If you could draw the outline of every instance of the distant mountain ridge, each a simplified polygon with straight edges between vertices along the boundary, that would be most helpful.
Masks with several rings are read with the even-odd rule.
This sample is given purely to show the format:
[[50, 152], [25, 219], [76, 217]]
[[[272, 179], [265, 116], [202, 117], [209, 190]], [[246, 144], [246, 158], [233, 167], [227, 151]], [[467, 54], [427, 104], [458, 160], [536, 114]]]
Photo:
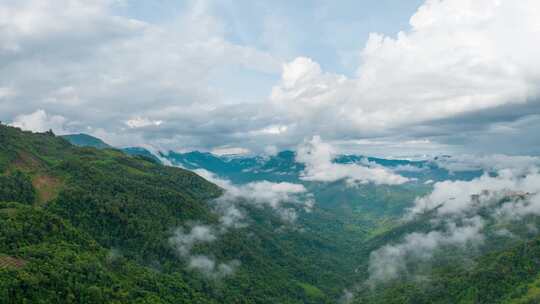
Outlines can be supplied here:
[[[218, 155], [208, 152], [194, 151], [183, 153], [171, 151], [167, 153], [161, 152], [157, 155], [142, 147], [128, 147], [119, 149], [130, 155], [137, 155], [151, 159], [156, 162], [163, 163], [163, 159], [170, 161], [173, 165], [192, 170], [199, 169], [204, 169], [223, 177], [227, 178], [236, 183], [243, 183], [258, 180], [298, 182], [305, 165], [296, 161], [296, 153], [288, 149], [271, 156], [227, 155]], [[475, 170], [452, 172], [444, 168], [439, 167], [434, 161], [441, 157], [447, 158], [450, 156], [442, 156], [436, 157], [432, 160], [422, 160], [390, 159], [357, 155], [345, 154], [336, 156], [334, 162], [344, 164], [357, 164], [364, 165], [368, 163], [375, 164], [395, 171], [401, 175], [416, 180], [420, 183], [447, 180], [468, 180], [482, 175], [483, 171]], [[98, 138], [85, 134], [64, 135], [62, 137], [78, 146], [99, 148], [97, 149], [114, 148]]]
[[[232, 158], [219, 156], [206, 152], [193, 151], [185, 153], [170, 152], [163, 156], [175, 165], [190, 169], [204, 169], [212, 172], [220, 176], [226, 177], [237, 183], [243, 183], [255, 180], [281, 181], [298, 182], [305, 168], [304, 164], [296, 161], [296, 152], [288, 150], [284, 150], [272, 156], [239, 156]], [[388, 159], [355, 155], [339, 155], [334, 159], [334, 163], [347, 164], [357, 164], [363, 166], [367, 164], [381, 166], [419, 183], [432, 182], [447, 180], [469, 180], [483, 174], [483, 170], [473, 170], [453, 172], [439, 166], [433, 160], [420, 160]]]
[[[298, 303], [327, 304], [340, 302], [344, 295], [356, 294], [351, 303], [539, 303], [540, 269], [540, 216], [532, 214], [512, 221], [498, 217], [504, 204], [526, 210], [537, 196], [535, 192], [513, 191], [499, 197], [482, 188], [469, 196], [475, 207], [456, 218], [439, 213], [437, 208], [428, 210], [405, 222], [403, 215], [423, 197], [435, 188], [425, 180], [470, 179], [484, 171], [450, 172], [434, 160], [418, 161], [386, 159], [343, 154], [334, 159], [335, 163], [379, 166], [416, 179], [403, 184], [362, 183], [351, 185], [343, 180], [318, 182], [301, 179], [305, 166], [297, 161], [295, 151], [284, 151], [272, 156], [220, 156], [203, 152], [153, 154], [144, 148], [114, 149], [85, 136], [75, 136], [84, 147], [78, 147], [50, 132], [35, 133], [0, 125], [0, 277], [0, 303]], [[299, 214], [292, 223], [248, 195], [219, 204], [228, 185], [221, 189], [190, 170], [206, 169], [234, 183], [233, 191], [247, 190], [267, 195], [273, 190], [245, 185], [291, 182], [303, 189], [313, 205], [306, 210], [294, 200], [283, 203]], [[370, 265], [386, 268], [389, 263], [372, 264], [373, 252], [407, 267], [372, 289], [360, 284], [371, 278]], [[436, 240], [468, 240], [479, 233], [479, 242], [464, 247]], [[240, 212], [240, 225], [225, 225], [239, 213], [219, 211], [235, 203], [233, 211]], [[152, 156], [172, 163], [180, 168], [160, 165]], [[414, 255], [416, 248], [428, 250], [428, 255]], [[407, 256], [394, 255], [404, 251]]]
[[100, 139], [90, 135], [82, 133], [78, 134], [74, 134], [66, 135], [59, 136], [67, 140], [72, 144], [81, 147], [92, 147], [100, 149], [112, 148], [112, 146], [111, 146]]

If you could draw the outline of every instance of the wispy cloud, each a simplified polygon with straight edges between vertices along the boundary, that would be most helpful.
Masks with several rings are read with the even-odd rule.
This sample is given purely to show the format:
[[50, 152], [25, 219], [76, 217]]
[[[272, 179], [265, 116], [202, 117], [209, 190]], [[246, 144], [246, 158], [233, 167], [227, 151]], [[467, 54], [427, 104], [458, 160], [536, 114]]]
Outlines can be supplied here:
[[333, 159], [337, 156], [336, 152], [330, 144], [323, 142], [319, 136], [314, 136], [311, 140], [307, 140], [301, 145], [297, 149], [296, 161], [305, 164], [305, 170], [302, 174], [301, 179], [308, 181], [314, 181], [329, 182], [343, 179], [352, 185], [359, 183], [388, 184], [393, 185], [407, 183], [409, 179], [393, 172], [381, 166], [367, 162], [360, 164], [343, 164], [335, 163]]
[[218, 279], [233, 274], [235, 270], [242, 264], [237, 260], [233, 260], [228, 262], [219, 263], [214, 259], [208, 256], [199, 254], [192, 254], [193, 247], [199, 244], [210, 243], [216, 241], [221, 234], [225, 232], [224, 230], [216, 230], [215, 226], [195, 224], [190, 227], [191, 230], [185, 231], [187, 230], [181, 227], [176, 229], [173, 235], [169, 238], [169, 242], [177, 251], [180, 257], [186, 260], [189, 269], [193, 269], [199, 271], [208, 277], [215, 279]]
[[[436, 252], [446, 246], [460, 247], [481, 245], [486, 237], [486, 231], [487, 223], [496, 224], [502, 224], [510, 222], [520, 225], [523, 218], [533, 215], [540, 216], [540, 167], [530, 166], [531, 158], [518, 158], [514, 159], [498, 156], [493, 156], [477, 162], [485, 167], [486, 160], [504, 160], [487, 167], [493, 170], [494, 166], [501, 169], [469, 181], [444, 181], [435, 183], [432, 192], [426, 196], [417, 198], [414, 205], [404, 217], [405, 221], [414, 220], [419, 216], [430, 215], [429, 228], [428, 232], [415, 232], [407, 234], [400, 240], [394, 243], [388, 244], [372, 252], [369, 261], [369, 270], [370, 276], [368, 282], [372, 287], [379, 283], [409, 275], [411, 263], [429, 263]], [[511, 230], [505, 229], [492, 230], [494, 235], [501, 237], [515, 237]], [[528, 229], [530, 233], [538, 233], [537, 229]]]
[[455, 222], [448, 222], [444, 231], [431, 231], [427, 233], [411, 233], [406, 235], [402, 242], [396, 244], [386, 245], [379, 249], [371, 253], [369, 261], [369, 283], [372, 287], [378, 283], [391, 280], [408, 275], [408, 267], [411, 261], [415, 263], [424, 263], [430, 260], [433, 256], [435, 251], [445, 246], [456, 246], [477, 245], [483, 242], [482, 230], [484, 223], [480, 217], [473, 217], [466, 220], [458, 226]]
[[267, 181], [260, 181], [252, 182], [242, 185], [236, 185], [226, 179], [218, 177], [215, 174], [204, 169], [196, 169], [195, 172], [210, 181], [218, 185], [227, 191], [222, 196], [215, 201], [218, 203], [219, 208], [223, 208], [228, 216], [224, 216], [224, 222], [233, 222], [234, 219], [242, 219], [241, 213], [234, 206], [234, 202], [241, 200], [249, 204], [261, 206], [267, 206], [273, 209], [282, 219], [293, 223], [297, 217], [297, 213], [295, 209], [287, 206], [291, 205], [298, 207], [308, 212], [313, 208], [315, 202], [312, 196], [303, 185], [286, 182], [280, 182], [276, 183]]

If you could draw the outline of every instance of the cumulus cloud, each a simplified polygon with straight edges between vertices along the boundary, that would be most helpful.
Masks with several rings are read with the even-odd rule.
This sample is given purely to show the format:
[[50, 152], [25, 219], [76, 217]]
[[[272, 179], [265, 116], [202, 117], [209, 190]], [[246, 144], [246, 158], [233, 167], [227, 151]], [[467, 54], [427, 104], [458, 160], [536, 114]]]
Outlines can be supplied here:
[[67, 133], [64, 128], [68, 120], [64, 117], [59, 115], [49, 115], [43, 110], [38, 110], [34, 112], [29, 114], [24, 114], [16, 116], [10, 124], [12, 126], [20, 128], [24, 130], [36, 132], [44, 132], [49, 130], [53, 130], [56, 134], [63, 134]]
[[284, 182], [275, 183], [266, 181], [260, 181], [256, 182], [253, 182], [234, 189], [229, 189], [232, 196], [243, 197], [257, 204], [267, 204], [273, 208], [278, 208], [282, 202], [297, 202], [297, 194], [303, 194], [307, 192], [306, 188], [303, 185]]
[[[88, 126], [110, 133], [140, 136], [146, 144], [164, 145], [170, 148], [182, 145], [204, 146], [228, 144], [224, 140], [218, 141], [203, 134], [231, 133], [231, 127], [224, 127], [238, 111], [227, 110], [230, 106], [220, 92], [210, 83], [219, 80], [215, 78], [216, 71], [234, 67], [261, 74], [279, 72], [280, 62], [268, 54], [246, 45], [235, 44], [225, 38], [225, 25], [210, 13], [210, 5], [204, 1], [187, 1], [174, 22], [165, 24], [151, 23], [117, 14], [117, 1], [102, 0], [96, 1], [42, 1], [26, 0], [22, 1], [3, 1], [0, 5], [0, 65], [5, 76], [0, 83], [2, 89], [0, 111], [3, 120], [11, 121], [16, 115], [41, 109], [80, 123], [73, 126], [73, 132], [85, 131]], [[204, 128], [201, 124], [208, 123], [218, 110], [227, 117], [223, 121], [215, 120]], [[256, 116], [255, 107], [244, 107], [251, 117]], [[268, 122], [255, 122], [258, 129]], [[120, 136], [110, 136], [114, 140]], [[237, 123], [247, 126], [244, 122]]]
[[[342, 140], [353, 146], [356, 140], [392, 143], [406, 143], [424, 139], [422, 144], [404, 145], [408, 152], [441, 150], [470, 145], [480, 149], [492, 150], [503, 147], [514, 153], [522, 149], [538, 152], [538, 139], [534, 131], [538, 129], [540, 62], [537, 55], [540, 45], [535, 38], [539, 35], [538, 1], [482, 0], [426, 1], [410, 19], [410, 28], [391, 36], [373, 33], [359, 53], [360, 62], [355, 75], [343, 75], [324, 69], [313, 59], [303, 56], [286, 60], [237, 39], [229, 39], [232, 26], [219, 18], [208, 1], [187, 1], [172, 22], [158, 23], [118, 13], [119, 2], [110, 0], [87, 1], [77, 0], [44, 1], [32, 0], [19, 1], [7, 0], [0, 5], [0, 62], [2, 76], [0, 82], [0, 119], [11, 122], [14, 117], [41, 109], [75, 122], [69, 128], [75, 132], [86, 131], [88, 126], [113, 134], [111, 144], [125, 144], [125, 139], [134, 138], [164, 149], [211, 149], [224, 146], [260, 151], [269, 146], [291, 148], [307, 136], [318, 134], [332, 141]], [[231, 96], [229, 83], [260, 78], [280, 78], [276, 84], [269, 80], [258, 83], [256, 95], [254, 85], [238, 96]], [[403, 152], [403, 146], [385, 145], [395, 153]]]
[[300, 178], [307, 181], [316, 181], [329, 182], [344, 179], [351, 184], [360, 183], [388, 184], [392, 185], [405, 183], [410, 180], [385, 168], [365, 161], [364, 165], [358, 164], [341, 164], [333, 162], [336, 152], [330, 144], [323, 142], [319, 136], [315, 136], [310, 140], [306, 141], [301, 145], [297, 149], [296, 161], [305, 164], [305, 169]]
[[[530, 43], [539, 33], [538, 13], [539, 5], [537, 1], [493, 1], [449, 0], [443, 1], [426, 1], [410, 19], [411, 30], [399, 32], [395, 37], [372, 33], [361, 53], [361, 62], [356, 77], [347, 77], [323, 71], [317, 63], [307, 58], [298, 58], [288, 64], [284, 65], [281, 82], [273, 88], [270, 101], [287, 109], [296, 120], [296, 128], [304, 128], [333, 139], [337, 134], [353, 136], [360, 134], [366, 137], [391, 134], [428, 135], [439, 135], [437, 140], [444, 140], [443, 135], [453, 131], [452, 127], [436, 123], [442, 119], [455, 118], [455, 122], [446, 122], [457, 125], [470, 119], [458, 117], [471, 113], [479, 115], [506, 105], [537, 104], [540, 88], [538, 84], [540, 60], [530, 57], [540, 51], [540, 43]], [[491, 121], [476, 120], [481, 124], [489, 125], [505, 115], [500, 115]], [[471, 128], [480, 129], [484, 126], [467, 124]], [[506, 114], [508, 120], [516, 119]]]

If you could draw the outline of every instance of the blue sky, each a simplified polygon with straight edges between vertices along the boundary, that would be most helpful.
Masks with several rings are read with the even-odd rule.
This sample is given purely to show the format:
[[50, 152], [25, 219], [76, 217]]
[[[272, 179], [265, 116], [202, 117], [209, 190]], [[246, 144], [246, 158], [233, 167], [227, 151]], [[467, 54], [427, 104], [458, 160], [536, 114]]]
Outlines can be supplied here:
[[[354, 67], [358, 51], [362, 48], [371, 32], [378, 32], [390, 35], [409, 28], [409, 18], [423, 2], [419, 0], [396, 1], [398, 0], [362, 1], [343, 0], [339, 1], [250, 1], [242, 0], [234, 1], [228, 0], [209, 3], [211, 13], [220, 18], [224, 25], [227, 38], [236, 43], [246, 45], [252, 45], [262, 50], [274, 52], [286, 59], [291, 60], [298, 56], [306, 56], [316, 59], [324, 69], [329, 68], [341, 73], [354, 73]], [[133, 0], [117, 7], [116, 11], [120, 14], [154, 23], [172, 23], [191, 4], [187, 1], [137, 1]]]
[[21, 128], [37, 131], [52, 129], [58, 133], [90, 133], [118, 146], [141, 145], [163, 150], [249, 151], [255, 153], [294, 148], [317, 135], [343, 151], [377, 155], [402, 155], [454, 153], [540, 154], [540, 141], [535, 131], [540, 127], [540, 44], [536, 38], [540, 33], [539, 3], [533, 0], [515, 1], [506, 0], [310, 1], [236, 1], [191, 0], [187, 1], [83, 0], [5, 0], [0, 6], [0, 119]]
[[[323, 69], [353, 76], [359, 63], [360, 52], [372, 31], [394, 36], [399, 31], [409, 29], [409, 18], [424, 1], [418, 0], [400, 1], [396, 0], [366, 1], [343, 0], [338, 2], [332, 1], [267, 1], [227, 0], [225, 1], [207, 1], [204, 5], [209, 12], [218, 18], [223, 27], [224, 37], [234, 43], [241, 45], [253, 46], [260, 50], [268, 52], [284, 61], [289, 61], [299, 56], [311, 57], [320, 64]], [[263, 98], [268, 92], [268, 88], [279, 80], [279, 73], [257, 73], [234, 66], [216, 71], [211, 83], [222, 90], [228, 97], [248, 101]], [[166, 0], [150, 1], [132, 0], [116, 6], [116, 12], [124, 16], [160, 24], [173, 24], [185, 10], [188, 10], [192, 2]], [[245, 90], [246, 83], [250, 90]], [[236, 77], [225, 77], [232, 74]]]

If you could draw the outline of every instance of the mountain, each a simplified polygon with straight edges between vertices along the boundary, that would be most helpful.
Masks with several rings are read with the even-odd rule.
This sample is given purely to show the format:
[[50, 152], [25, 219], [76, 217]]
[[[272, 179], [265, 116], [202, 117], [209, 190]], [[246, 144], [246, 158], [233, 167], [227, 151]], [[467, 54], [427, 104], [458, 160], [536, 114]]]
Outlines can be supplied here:
[[[189, 169], [204, 169], [227, 178], [236, 183], [244, 183], [259, 180], [299, 182], [301, 175], [305, 168], [304, 164], [296, 161], [296, 152], [287, 150], [271, 156], [236, 156], [232, 158], [225, 156], [220, 156], [205, 152], [196, 151], [184, 153], [169, 152], [163, 156], [174, 164]], [[414, 179], [419, 183], [449, 180], [470, 180], [480, 176], [485, 172], [475, 169], [453, 172], [440, 166], [432, 160], [413, 161], [402, 159], [387, 159], [354, 155], [338, 155], [333, 161], [340, 164], [378, 165], [396, 172], [403, 176]]]
[[[540, 284], [540, 239], [535, 231], [540, 224], [540, 220], [536, 215], [516, 220], [502, 220], [499, 213], [503, 204], [515, 201], [527, 205], [527, 193], [508, 194], [466, 217], [449, 220], [436, 216], [436, 210], [415, 220], [403, 220], [403, 216], [416, 198], [429, 193], [431, 186], [425, 185], [426, 181], [471, 181], [487, 173], [491, 176], [497, 173], [476, 169], [469, 169], [453, 172], [439, 165], [437, 159], [416, 161], [374, 158], [354, 155], [342, 155], [333, 160], [336, 164], [362, 164], [373, 163], [417, 180], [410, 183], [395, 186], [366, 184], [349, 187], [342, 181], [324, 183], [301, 180], [301, 175], [305, 166], [295, 161], [295, 151], [284, 151], [274, 156], [266, 157], [221, 157], [207, 153], [193, 152], [181, 154], [171, 153], [165, 156], [172, 162], [191, 169], [206, 169], [238, 184], [242, 184], [264, 180], [302, 183], [313, 195], [319, 209], [317, 213], [325, 213], [325, 217], [312, 222], [306, 216], [303, 222], [312, 224], [323, 235], [332, 235], [338, 248], [347, 248], [347, 244], [353, 247], [349, 252], [358, 258], [353, 260], [342, 257], [355, 271], [356, 286], [351, 286], [353, 303], [540, 303], [540, 297], [537, 291]], [[404, 258], [403, 263], [407, 264], [395, 279], [385, 282], [371, 283], [372, 254], [384, 248], [401, 260], [400, 250], [411, 250], [421, 257], [425, 254], [429, 256], [428, 260]], [[483, 222], [478, 243], [462, 247], [444, 243], [453, 241], [438, 241], [435, 237], [462, 238], [475, 229], [467, 223], [477, 221]], [[493, 195], [485, 190], [470, 197], [473, 202], [484, 196], [488, 198]], [[328, 229], [327, 225], [334, 221], [341, 222], [343, 229]], [[425, 246], [428, 252], [416, 251], [406, 246]], [[463, 229], [463, 235], [452, 235], [453, 229]], [[424, 244], [412, 245], [401, 242], [416, 241]], [[431, 249], [438, 242], [442, 243], [441, 249]], [[443, 156], [445, 160], [450, 160], [451, 156]]]
[[112, 148], [112, 147], [100, 139], [86, 134], [73, 134], [60, 136], [63, 138], [67, 140], [72, 144], [81, 147], [92, 147], [100, 149]]
[[[172, 164], [189, 169], [204, 169], [227, 178], [236, 183], [244, 183], [257, 180], [280, 181], [298, 182], [301, 174], [305, 168], [304, 164], [297, 162], [295, 151], [285, 150], [271, 156], [260, 156], [228, 155], [220, 156], [207, 152], [194, 151], [185, 153], [169, 152], [160, 154], [163, 158], [169, 160]], [[453, 172], [438, 166], [436, 162], [429, 160], [414, 161], [403, 159], [388, 159], [355, 155], [338, 155], [333, 161], [342, 164], [359, 164], [370, 163], [394, 170], [404, 177], [416, 179], [420, 182], [433, 182], [447, 180], [469, 180], [483, 174], [482, 170], [474, 170]], [[114, 148], [98, 138], [83, 134], [74, 134], [61, 136], [73, 144], [82, 147], [94, 147], [99, 149]], [[142, 147], [127, 147], [119, 149], [128, 154], [146, 157], [157, 162], [162, 162], [155, 154]]]
[[[432, 253], [431, 261], [407, 260], [408, 272], [391, 280], [370, 286], [365, 285], [360, 288], [354, 303], [515, 303], [540, 303], [538, 288], [540, 281], [540, 238], [535, 230], [540, 224], [540, 218], [536, 216], [529, 216], [517, 221], [505, 221], [503, 225], [499, 220], [485, 216], [488, 211], [486, 210], [480, 213], [486, 223], [482, 230], [482, 237], [474, 247], [461, 248], [450, 246], [446, 246]], [[372, 240], [368, 247], [375, 249], [396, 241], [411, 232], [418, 233], [429, 233], [435, 219], [430, 213], [420, 219], [407, 223]], [[512, 201], [520, 201], [524, 199], [523, 194], [511, 195], [493, 202], [499, 205]], [[489, 208], [496, 208], [493, 204]], [[366, 270], [366, 264], [362, 266]]]
[[[344, 180], [320, 182], [302, 179], [304, 165], [296, 161], [295, 151], [284, 151], [272, 156], [219, 156], [201, 152], [160, 154], [169, 161], [186, 169], [161, 165], [148, 150], [136, 148], [121, 150], [77, 146], [51, 133], [34, 133], [0, 125], [0, 295], [0, 303], [341, 303], [537, 303], [540, 278], [540, 239], [537, 232], [540, 218], [533, 213], [511, 221], [502, 217], [501, 210], [528, 210], [535, 193], [481, 191], [470, 196], [474, 209], [450, 215], [439, 213], [440, 206], [409, 219], [404, 217], [415, 204], [434, 189], [428, 179], [466, 183], [483, 173], [474, 170], [463, 173], [451, 172], [432, 161], [393, 160], [350, 155], [337, 156], [335, 163], [382, 166], [394, 172], [415, 174], [416, 178], [405, 184], [389, 185], [369, 183], [349, 184]], [[187, 169], [207, 169], [223, 180], [221, 188]], [[390, 277], [383, 281], [374, 281], [373, 273]], [[293, 190], [294, 196], [285, 195], [284, 189]], [[454, 245], [468, 239], [466, 247]], [[383, 267], [380, 272], [374, 272], [374, 266]], [[384, 263], [374, 264], [381, 256]]]
[[151, 160], [157, 163], [161, 163], [161, 160], [147, 149], [140, 147], [128, 147], [120, 149], [124, 152], [124, 153], [135, 156], [140, 156]]
[[[10, 302], [159, 303], [331, 303], [340, 297], [344, 288], [356, 280], [351, 264], [358, 263], [351, 242], [359, 243], [364, 236], [346, 232], [343, 223], [334, 215], [323, 210], [308, 212], [291, 205], [301, 215], [297, 223], [290, 223], [268, 205], [260, 205], [239, 198], [230, 213], [221, 213], [220, 208], [228, 205], [217, 205], [213, 200], [224, 191], [188, 170], [163, 166], [147, 159], [126, 154], [118, 150], [75, 146], [51, 133], [33, 133], [6, 126], [0, 126], [0, 264], [0, 298]], [[233, 226], [229, 221], [236, 213], [243, 212], [242, 222]]]
[[[68, 135], [62, 135], [61, 137], [65, 139], [75, 146], [84, 147], [91, 147], [99, 149], [114, 149], [114, 148], [100, 139], [86, 134], [72, 134]], [[131, 155], [144, 157], [158, 163], [161, 163], [161, 160], [148, 150], [144, 148], [140, 147], [128, 147], [119, 149], [127, 154]]]

